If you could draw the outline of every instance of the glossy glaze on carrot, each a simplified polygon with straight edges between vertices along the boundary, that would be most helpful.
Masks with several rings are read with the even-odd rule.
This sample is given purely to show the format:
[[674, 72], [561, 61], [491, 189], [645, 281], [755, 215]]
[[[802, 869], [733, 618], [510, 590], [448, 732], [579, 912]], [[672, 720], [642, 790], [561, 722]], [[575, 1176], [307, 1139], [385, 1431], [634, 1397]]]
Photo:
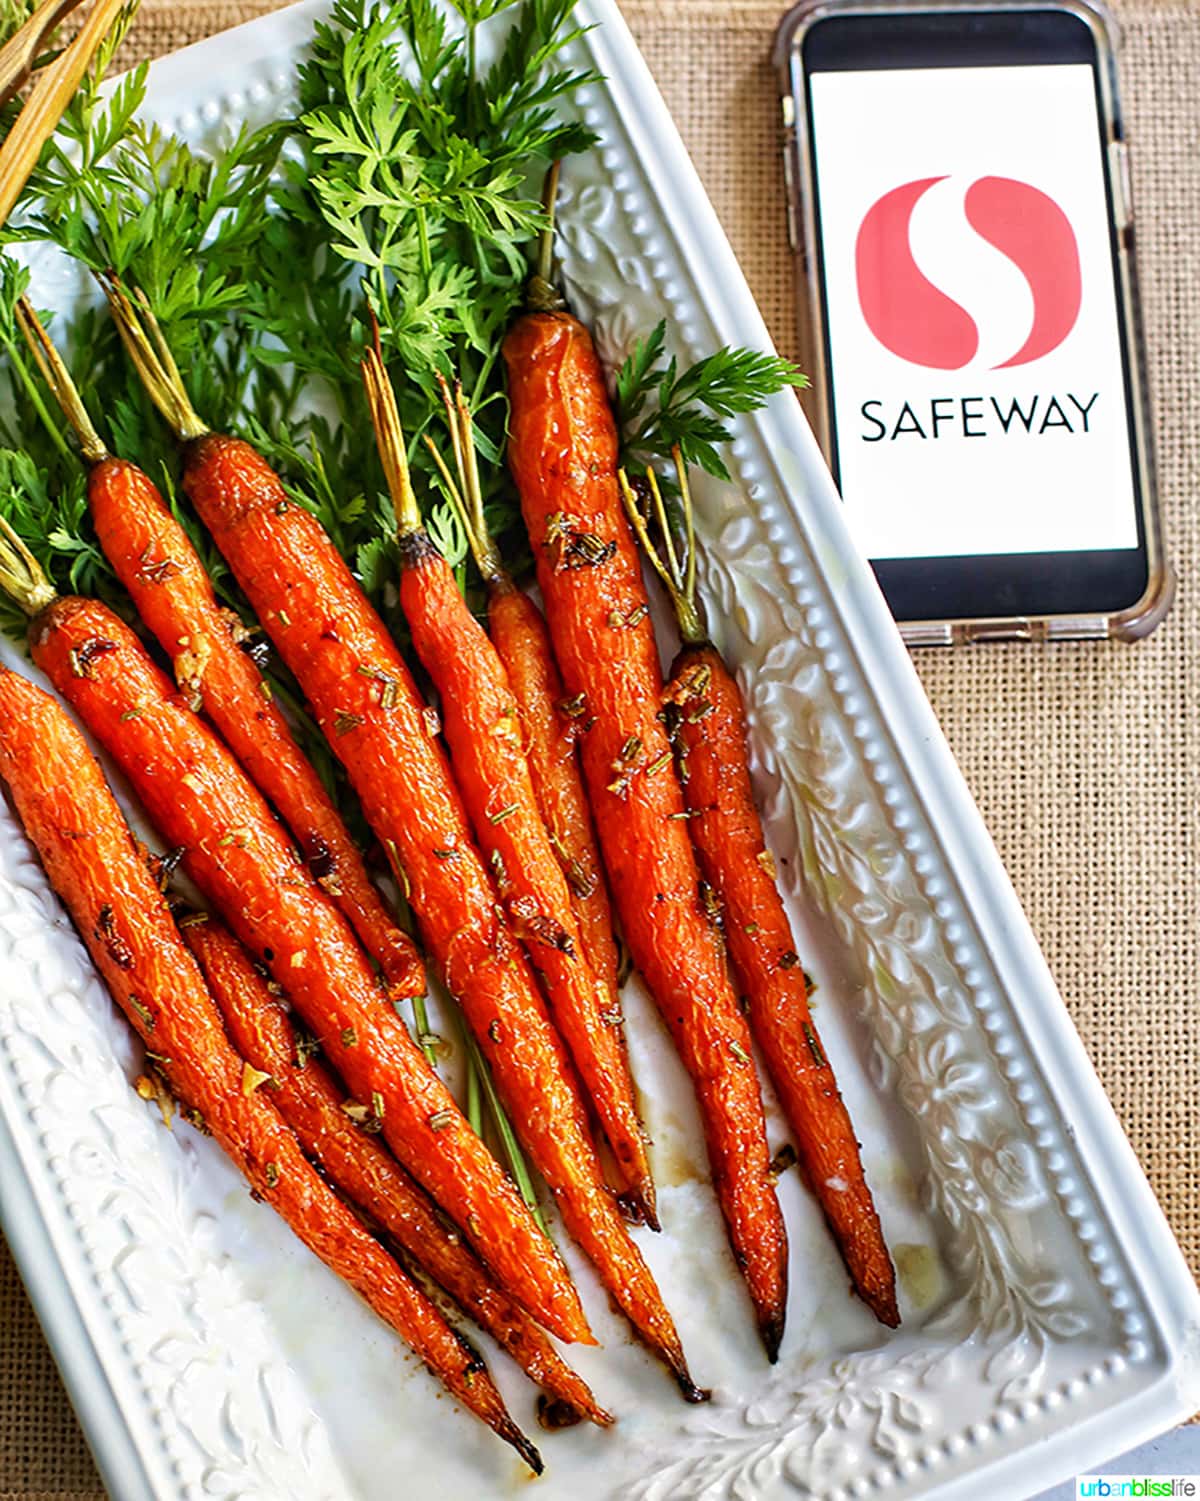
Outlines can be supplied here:
[[54, 700], [19, 675], [0, 668], [0, 775], [8, 786], [23, 825], [109, 989], [195, 1124], [210, 1132], [260, 1197], [281, 1215], [301, 1240], [402, 1336], [458, 1399], [518, 1450], [535, 1471], [542, 1468], [536, 1451], [515, 1427], [478, 1354], [450, 1328], [435, 1307], [312, 1169], [266, 1092], [244, 1090], [244, 1064], [230, 1044], [194, 959], [180, 940], [172, 916], [92, 754], [76, 726]]
[[697, 1091], [715, 1187], [768, 1355], [776, 1359], [786, 1314], [787, 1240], [770, 1167], [761, 1095], [748, 1027], [728, 978], [723, 951], [705, 913], [698, 870], [686, 829], [687, 815], [660, 715], [663, 683], [637, 548], [624, 513], [617, 483], [617, 435], [598, 358], [584, 326], [564, 313], [535, 313], [519, 318], [504, 343], [510, 396], [509, 456], [535, 558], [550, 631], [567, 694], [580, 700], [584, 715], [581, 758], [611, 889], [629, 949], [675, 1040]]
[[541, 975], [553, 1019], [638, 1207], [654, 1220], [653, 1185], [617, 1015], [612, 1014], [609, 993], [592, 970], [583, 945], [567, 882], [543, 823], [525, 757], [520, 716], [501, 660], [468, 607], [445, 560], [422, 531], [401, 538], [400, 600], [417, 654], [436, 687], [454, 774], [481, 848], [488, 857], [500, 897], [536, 971]]
[[317, 519], [289, 502], [275, 473], [250, 446], [234, 438], [208, 434], [188, 444], [183, 485], [300, 686], [354, 786], [369, 822], [391, 857], [420, 926], [425, 945], [463, 1009], [527, 1152], [550, 1188], [568, 1229], [605, 1276], [606, 1285], [651, 1348], [668, 1364], [686, 1395], [696, 1396], [670, 1315], [603, 1182], [569, 1063], [477, 849], [437, 737], [437, 724], [419, 698], [403, 658]]
[[294, 1030], [280, 986], [269, 984], [231, 933], [214, 919], [196, 915], [182, 923], [183, 936], [201, 966], [238, 1053], [262, 1075], [272, 1103], [296, 1133], [304, 1149], [321, 1163], [334, 1185], [363, 1210], [498, 1343], [556, 1403], [556, 1426], [561, 1426], [572, 1412], [604, 1426], [613, 1420], [598, 1404], [584, 1381], [560, 1357], [549, 1340], [516, 1303], [497, 1288], [463, 1242], [441, 1222], [431, 1201], [387, 1152], [347, 1114], [345, 1091]]
[[676, 661], [666, 699], [677, 708], [677, 743], [686, 768], [685, 795], [693, 815], [688, 826], [704, 875], [721, 903], [726, 940], [741, 992], [747, 997], [751, 1026], [795, 1138], [800, 1162], [846, 1261], [856, 1289], [881, 1322], [894, 1328], [899, 1322], [894, 1271], [862, 1165], [857, 1138], [808, 1005], [808, 982], [776, 884], [773, 859], [766, 847], [747, 766], [744, 716], [739, 690], [718, 652], [708, 643], [685, 646]]
[[585, 951], [597, 976], [604, 982], [612, 1006], [620, 1010], [618, 951], [613, 929], [613, 916], [592, 817], [579, 767], [576, 745], [584, 719], [583, 708], [566, 698], [544, 619], [533, 600], [506, 578], [498, 584], [488, 581], [488, 624], [490, 637], [505, 667], [521, 718], [526, 755], [538, 805], [569, 885]]
[[504, 1286], [544, 1325], [567, 1338], [590, 1338], [576, 1292], [553, 1247], [534, 1222], [513, 1186], [459, 1110], [382, 993], [348, 925], [297, 859], [282, 829], [223, 743], [185, 704], [130, 629], [103, 605], [81, 599], [62, 599], [30, 622], [33, 657], [122, 767], [161, 834], [182, 853], [182, 866], [254, 955], [269, 966], [360, 1103], [370, 1109], [389, 1145], [441, 1206], [456, 1220]]
[[[607, 886], [576, 752], [576, 740], [582, 723], [564, 694], [545, 623], [538, 606], [505, 574], [486, 579], [489, 634], [506, 671], [517, 705], [527, 763], [541, 817], [568, 884], [582, 949], [606, 994], [604, 1019], [616, 1032], [629, 1082], [629, 1097], [633, 1114], [641, 1120], [627, 1047], [619, 982], [619, 959]], [[610, 1151], [605, 1168], [626, 1218], [659, 1229], [656, 1206], [647, 1190], [653, 1188], [647, 1151], [643, 1150], [644, 1165], [636, 1156], [628, 1167]], [[649, 1141], [642, 1126], [641, 1139], [645, 1148]]]

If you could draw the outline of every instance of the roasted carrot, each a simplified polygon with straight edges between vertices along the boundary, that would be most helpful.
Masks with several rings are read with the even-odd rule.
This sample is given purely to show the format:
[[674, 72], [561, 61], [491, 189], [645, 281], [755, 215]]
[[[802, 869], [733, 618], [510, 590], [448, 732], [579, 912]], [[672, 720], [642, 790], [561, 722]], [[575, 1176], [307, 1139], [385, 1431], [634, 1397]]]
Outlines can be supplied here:
[[579, 769], [576, 742], [584, 721], [578, 706], [566, 698], [544, 620], [535, 602], [504, 573], [488, 589], [488, 631], [507, 672], [518, 706], [525, 735], [526, 754], [539, 806], [569, 885], [585, 951], [608, 993], [610, 1005], [619, 1010], [619, 963], [610, 901], [591, 814]]
[[665, 696], [690, 818], [688, 826], [702, 871], [723, 911], [723, 929], [740, 990], [748, 999], [750, 1024], [795, 1137], [799, 1159], [844, 1257], [857, 1291], [881, 1322], [893, 1328], [899, 1323], [894, 1271], [862, 1165], [855, 1132], [809, 1008], [809, 984], [776, 883], [774, 861], [766, 845], [749, 775], [743, 705], [737, 684], [708, 635], [696, 593], [692, 506], [685, 465], [677, 449], [674, 455], [686, 523], [685, 554], [681, 559], [653, 471], [648, 477], [650, 509], [657, 520], [662, 551], [654, 545], [642, 507], [623, 474], [621, 480], [627, 512], [674, 605], [682, 642]]
[[148, 390], [184, 445], [184, 487], [302, 691], [344, 767], [417, 917], [427, 949], [459, 1003], [527, 1151], [555, 1197], [568, 1229], [604, 1273], [607, 1286], [649, 1346], [665, 1361], [689, 1401], [705, 1398], [690, 1378], [676, 1330], [651, 1276], [604, 1185], [571, 1068], [472, 837], [432, 721], [398, 649], [315, 516], [290, 502], [278, 477], [249, 443], [207, 431], [187, 399], [178, 373], [151, 344], [126, 298], [110, 286], [110, 306]]
[[[502, 902], [543, 983], [554, 1021], [629, 1186], [628, 1195], [649, 1220], [654, 1221], [653, 1186], [625, 1050], [605, 985], [596, 977], [583, 946], [567, 881], [541, 816], [526, 759], [517, 704], [500, 658], [459, 591], [454, 574], [425, 531], [410, 478], [394, 395], [378, 350], [368, 350], [362, 369], [382, 459], [396, 509], [401, 569], [399, 595], [417, 653], [438, 692], [453, 771], [478, 842], [490, 862]], [[457, 484], [446, 468], [442, 474], [461, 513], [478, 509], [479, 487], [471, 422], [461, 393], [448, 407], [459, 474]]]
[[314, 1171], [265, 1091], [244, 1088], [245, 1066], [231, 1046], [194, 959], [179, 938], [169, 910], [82, 734], [54, 700], [16, 673], [0, 668], [0, 769], [23, 824], [106, 984], [194, 1123], [211, 1133], [249, 1182], [255, 1195], [271, 1205], [311, 1251], [353, 1288], [407, 1342], [458, 1399], [516, 1449], [536, 1473], [543, 1467], [537, 1452], [515, 1426], [480, 1358]]
[[88, 500], [99, 543], [142, 618], [172, 662], [176, 679], [191, 708], [206, 714], [250, 776], [291, 831], [317, 881], [352, 924], [365, 948], [379, 963], [393, 999], [411, 998], [425, 989], [423, 965], [413, 943], [390, 915], [320, 778], [296, 742], [267, 682], [246, 650], [252, 638], [235, 612], [218, 606], [211, 582], [190, 540], [149, 477], [135, 465], [109, 455], [64, 364], [26, 299], [17, 306], [17, 318], [50, 388], [77, 437], [88, 472]]
[[551, 1343], [513, 1300], [498, 1289], [459, 1237], [444, 1226], [426, 1195], [371, 1136], [360, 1129], [347, 1111], [345, 1093], [296, 1032], [285, 1011], [286, 999], [277, 985], [272, 989], [233, 935], [213, 918], [193, 913], [179, 921], [184, 938], [200, 964], [235, 1047], [270, 1093], [271, 1101], [297, 1135], [303, 1148], [321, 1163], [334, 1185], [363, 1210], [539, 1384], [553, 1404], [554, 1427], [583, 1416], [605, 1427], [613, 1418], [599, 1406], [585, 1382], [563, 1361]]
[[[518, 706], [528, 764], [539, 809], [569, 886], [585, 952], [609, 994], [611, 1007], [619, 1011], [619, 962], [610, 901], [590, 810], [579, 769], [576, 744], [582, 722], [577, 706], [566, 700], [545, 622], [535, 602], [512, 580], [490, 535], [483, 507], [463, 497], [457, 509], [486, 589], [489, 634], [506, 671]], [[442, 382], [449, 423], [456, 420], [446, 383]]]
[[542, 1324], [567, 1338], [590, 1338], [575, 1289], [554, 1249], [383, 996], [348, 925], [298, 860], [264, 800], [208, 726], [189, 710], [129, 627], [104, 605], [79, 598], [56, 598], [36, 563], [7, 526], [0, 523], [0, 585], [29, 613], [32, 656], [125, 772], [157, 829], [181, 855], [183, 868], [255, 955], [284, 983], [313, 1033], [400, 1159], [463, 1229], [502, 1283]]
[[714, 1182], [737, 1261], [745, 1276], [769, 1359], [778, 1355], [786, 1312], [787, 1240], [770, 1167], [762, 1102], [748, 1027], [732, 989], [719, 943], [708, 919], [669, 742], [661, 719], [663, 681], [636, 544], [623, 511], [617, 481], [618, 440], [599, 360], [583, 324], [561, 311], [527, 312], [514, 324], [503, 345], [510, 383], [509, 462], [518, 490], [565, 691], [578, 704], [587, 728], [581, 739], [582, 766], [605, 862], [626, 942], [669, 1028], [698, 1094]]

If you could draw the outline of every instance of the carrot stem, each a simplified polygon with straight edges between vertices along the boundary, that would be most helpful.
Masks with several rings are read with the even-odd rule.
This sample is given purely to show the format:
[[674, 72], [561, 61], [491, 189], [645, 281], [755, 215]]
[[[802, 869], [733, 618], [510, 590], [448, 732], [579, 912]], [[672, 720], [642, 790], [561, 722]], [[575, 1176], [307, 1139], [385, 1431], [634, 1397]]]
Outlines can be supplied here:
[[71, 450], [61, 431], [44, 402], [33, 378], [20, 354], [16, 342], [5, 336], [0, 336], [0, 341], [7, 352], [35, 412], [62, 457], [69, 460], [72, 456]]
[[180, 373], [145, 294], [138, 293], [136, 309], [115, 275], [107, 274], [99, 278], [119, 334], [137, 373], [153, 402], [178, 437], [185, 441], [202, 436], [209, 431], [192, 406]]
[[7, 520], [0, 514], [0, 588], [32, 619], [57, 599], [56, 592], [34, 556]]
[[400, 536], [406, 536], [423, 530], [422, 517], [412, 484], [407, 458], [405, 438], [392, 385], [387, 376], [383, 360], [377, 326], [373, 347], [368, 347], [362, 362], [362, 377], [369, 407], [379, 435], [378, 448], [394, 510]]
[[462, 1037], [471, 1071], [481, 1088], [519, 1193], [542, 1231], [548, 1236], [549, 1231], [540, 1206], [529, 1170], [508, 1116], [500, 1099], [489, 1069], [476, 1040], [459, 1011], [458, 1018]]
[[15, 305], [16, 321], [48, 387], [78, 439], [85, 462], [92, 466], [110, 455], [96, 430], [64, 362], [46, 332], [29, 300], [22, 296]]

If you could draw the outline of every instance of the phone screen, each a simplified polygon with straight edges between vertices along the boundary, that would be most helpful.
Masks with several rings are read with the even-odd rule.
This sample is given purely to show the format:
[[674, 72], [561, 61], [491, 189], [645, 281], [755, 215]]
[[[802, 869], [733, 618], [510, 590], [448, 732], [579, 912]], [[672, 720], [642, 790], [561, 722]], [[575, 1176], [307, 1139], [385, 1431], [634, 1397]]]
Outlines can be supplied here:
[[1125, 370], [1119, 292], [1092, 45], [1081, 22], [1061, 13], [1068, 45], [1055, 49], [1016, 33], [1007, 46], [942, 27], [904, 33], [902, 16], [887, 21], [905, 45], [858, 44], [854, 31], [823, 38], [821, 21], [809, 37], [808, 106], [823, 289], [835, 467], [852, 532], [886, 586], [902, 594], [900, 619], [930, 614], [919, 595], [939, 571], [917, 560], [983, 560], [987, 566], [960, 569], [957, 592], [963, 614], [1098, 605], [1087, 593], [1100, 574], [1137, 598], [1141, 540], [1138, 480]]

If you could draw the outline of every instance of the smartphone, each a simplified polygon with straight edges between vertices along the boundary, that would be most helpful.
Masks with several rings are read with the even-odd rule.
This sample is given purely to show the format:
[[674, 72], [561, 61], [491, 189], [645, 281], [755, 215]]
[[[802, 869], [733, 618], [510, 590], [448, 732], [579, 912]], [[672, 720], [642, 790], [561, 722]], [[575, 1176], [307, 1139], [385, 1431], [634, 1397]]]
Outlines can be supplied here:
[[1163, 552], [1155, 495], [1135, 276], [1133, 207], [1117, 97], [1112, 26], [1102, 9], [1074, 0], [1038, 5], [807, 0], [787, 15], [778, 34], [790, 227], [809, 313], [809, 357], [819, 404], [812, 414], [856, 537], [906, 638], [915, 645], [1004, 638], [1138, 637], [1152, 629], [1169, 607], [1174, 581]]

